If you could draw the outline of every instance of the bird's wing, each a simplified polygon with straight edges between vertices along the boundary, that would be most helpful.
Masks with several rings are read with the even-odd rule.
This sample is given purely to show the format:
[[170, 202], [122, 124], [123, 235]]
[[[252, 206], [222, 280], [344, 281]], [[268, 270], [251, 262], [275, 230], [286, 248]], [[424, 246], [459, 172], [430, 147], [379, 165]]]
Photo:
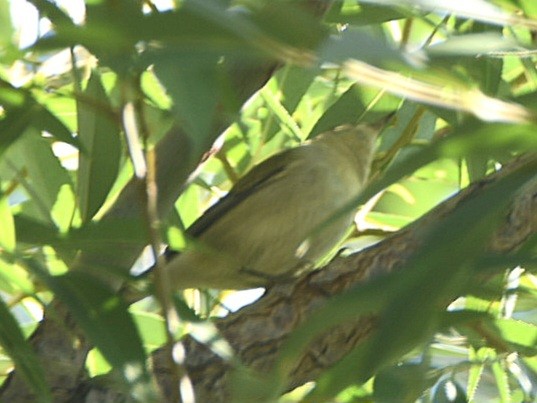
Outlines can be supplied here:
[[205, 213], [187, 229], [187, 234], [195, 238], [201, 236], [207, 228], [211, 226], [220, 218], [247, 198], [261, 189], [267, 186], [269, 182], [273, 181], [283, 173], [288, 166], [289, 154], [296, 150], [292, 149], [279, 154], [275, 155], [256, 166], [237, 182], [233, 187], [228, 194], [204, 212]]

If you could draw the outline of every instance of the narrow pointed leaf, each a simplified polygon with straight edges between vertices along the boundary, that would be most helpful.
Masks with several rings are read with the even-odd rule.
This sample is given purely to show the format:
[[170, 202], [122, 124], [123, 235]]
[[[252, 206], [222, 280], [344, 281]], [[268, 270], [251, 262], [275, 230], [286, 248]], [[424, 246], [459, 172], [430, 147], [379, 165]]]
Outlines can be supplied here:
[[[103, 204], [118, 174], [121, 149], [118, 126], [102, 108], [111, 109], [107, 95], [102, 85], [98, 74], [94, 71], [88, 82], [85, 94], [87, 98], [93, 100], [95, 104], [89, 105], [88, 103], [78, 102], [79, 137], [85, 151], [79, 154], [78, 187], [78, 196], [82, 220], [85, 222], [91, 219]], [[100, 104], [100, 108], [95, 107]]]

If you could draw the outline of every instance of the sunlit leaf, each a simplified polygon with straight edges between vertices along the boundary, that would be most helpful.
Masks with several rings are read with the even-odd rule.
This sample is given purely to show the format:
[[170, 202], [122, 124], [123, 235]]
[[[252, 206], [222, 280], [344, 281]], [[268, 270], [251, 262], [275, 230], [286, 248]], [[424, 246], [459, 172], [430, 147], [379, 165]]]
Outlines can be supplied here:
[[0, 231], [0, 249], [8, 250], [9, 252], [13, 252], [16, 245], [15, 228], [13, 218], [9, 204], [8, 197], [5, 195], [0, 195], [0, 228], [2, 228], [2, 231]]
[[[68, 174], [52, 151], [49, 140], [42, 137], [33, 131], [30, 131], [13, 146], [9, 151], [6, 156], [9, 162], [9, 166], [13, 173], [22, 172], [27, 172], [27, 179], [24, 183], [26, 191], [30, 197], [31, 203], [24, 206], [27, 213], [42, 220], [53, 220], [51, 213], [58, 199], [62, 186], [72, 186], [71, 180]], [[68, 211], [64, 211], [64, 218], [69, 216]]]
[[0, 52], [3, 52], [3, 48], [5, 48], [11, 45], [12, 37], [14, 32], [9, 13], [9, 2], [6, 0], [1, 0], [0, 3]]
[[30, 128], [35, 128], [38, 132], [45, 131], [54, 136], [59, 140], [77, 146], [78, 141], [61, 121], [47, 109], [42, 105], [36, 101], [29, 91], [15, 87], [8, 82], [0, 79], [0, 100], [7, 116], [0, 120], [0, 131], [2, 135], [0, 138], [0, 154], [4, 152], [13, 142], [19, 138]]

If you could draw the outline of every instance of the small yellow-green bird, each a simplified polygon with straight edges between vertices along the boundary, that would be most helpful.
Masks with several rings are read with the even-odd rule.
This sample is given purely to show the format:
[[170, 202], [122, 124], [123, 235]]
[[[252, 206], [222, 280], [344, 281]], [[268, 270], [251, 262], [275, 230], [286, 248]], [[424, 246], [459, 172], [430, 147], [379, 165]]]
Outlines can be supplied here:
[[330, 220], [342, 207], [358, 196], [368, 178], [373, 155], [377, 129], [367, 125], [345, 125], [322, 134], [298, 147], [278, 153], [257, 165], [235, 184], [228, 194], [207, 210], [186, 232], [193, 241], [188, 248], [171, 259], [164, 267], [171, 289], [202, 288], [227, 289], [242, 289], [267, 286], [278, 279], [291, 277], [306, 268], [310, 268], [340, 241], [353, 221], [355, 211], [350, 211], [334, 220]]

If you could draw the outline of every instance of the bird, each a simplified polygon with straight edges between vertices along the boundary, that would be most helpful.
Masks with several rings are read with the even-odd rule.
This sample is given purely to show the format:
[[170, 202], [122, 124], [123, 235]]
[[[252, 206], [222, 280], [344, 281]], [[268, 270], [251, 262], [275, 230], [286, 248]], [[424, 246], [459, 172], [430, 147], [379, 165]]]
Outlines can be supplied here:
[[315, 264], [341, 241], [353, 222], [355, 210], [341, 210], [358, 197], [367, 182], [374, 153], [377, 132], [379, 128], [368, 124], [349, 125], [345, 124], [323, 133], [297, 147], [285, 150], [261, 162], [240, 178], [226, 195], [205, 211], [185, 232], [189, 240], [186, 249], [174, 255], [163, 268], [172, 289], [203, 288], [236, 290], [270, 286], [275, 282], [291, 278], [305, 271], [315, 268]]

